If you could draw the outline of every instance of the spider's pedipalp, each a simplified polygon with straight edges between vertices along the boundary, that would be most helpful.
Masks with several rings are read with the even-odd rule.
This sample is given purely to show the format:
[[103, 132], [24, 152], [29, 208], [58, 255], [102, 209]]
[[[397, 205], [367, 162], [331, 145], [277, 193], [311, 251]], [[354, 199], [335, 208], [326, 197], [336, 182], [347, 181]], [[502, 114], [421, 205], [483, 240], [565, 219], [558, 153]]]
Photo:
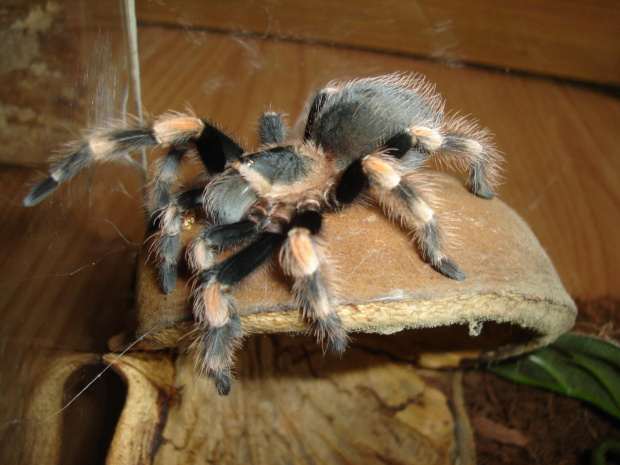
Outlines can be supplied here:
[[465, 280], [465, 275], [455, 263], [445, 256], [442, 249], [440, 232], [433, 211], [423, 198], [416, 190], [410, 176], [401, 175], [395, 160], [383, 154], [374, 154], [365, 157], [362, 161], [364, 171], [371, 181], [371, 187], [370, 192], [384, 209], [390, 218], [398, 219], [404, 227], [415, 231], [415, 237], [423, 255], [436, 270], [450, 278], [460, 281]]
[[205, 191], [203, 203], [208, 214], [213, 217], [216, 223], [235, 223], [243, 220], [248, 211], [257, 202], [257, 195], [250, 187], [244, 178], [236, 170], [231, 168], [225, 171], [210, 182]]

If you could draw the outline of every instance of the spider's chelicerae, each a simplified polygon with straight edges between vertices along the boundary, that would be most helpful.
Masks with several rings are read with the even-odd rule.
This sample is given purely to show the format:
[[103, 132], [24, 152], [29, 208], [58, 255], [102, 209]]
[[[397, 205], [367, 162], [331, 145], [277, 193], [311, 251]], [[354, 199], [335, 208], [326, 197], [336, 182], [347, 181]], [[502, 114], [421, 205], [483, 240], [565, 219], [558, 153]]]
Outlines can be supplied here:
[[[280, 114], [266, 111], [260, 118], [260, 148], [250, 153], [214, 125], [191, 114], [165, 114], [148, 125], [95, 131], [86, 137], [75, 152], [52, 165], [49, 176], [34, 186], [23, 201], [28, 207], [38, 203], [89, 164], [123, 158], [127, 152], [154, 146], [169, 146], [169, 152], [161, 161], [152, 184], [152, 225], [158, 228], [159, 276], [163, 292], [168, 293], [174, 288], [182, 250], [179, 239], [184, 215], [200, 209], [209, 222], [188, 248], [187, 259], [197, 281], [192, 304], [198, 332], [195, 344], [200, 370], [213, 379], [219, 393], [226, 396], [230, 389], [234, 353], [242, 336], [240, 319], [227, 292], [278, 252], [277, 260], [284, 273], [292, 278], [295, 298], [315, 336], [336, 354], [344, 352], [348, 335], [332, 305], [322, 241], [317, 241], [324, 213], [345, 208], [362, 195], [380, 204], [388, 216], [415, 234], [420, 251], [433, 268], [450, 279], [465, 280], [463, 270], [445, 255], [435, 216], [427, 201], [430, 194], [415, 183], [421, 164], [431, 156], [443, 155], [469, 171], [469, 184], [473, 194], [490, 200], [498, 180], [500, 158], [486, 130], [460, 117], [444, 115], [442, 100], [425, 80], [413, 76], [391, 75], [342, 83], [334, 82], [318, 92], [311, 104], [302, 140], [288, 140]], [[180, 162], [187, 153], [198, 154], [205, 168], [207, 181], [200, 187], [173, 194]], [[216, 250], [244, 245], [236, 253], [219, 263], [214, 263]]]

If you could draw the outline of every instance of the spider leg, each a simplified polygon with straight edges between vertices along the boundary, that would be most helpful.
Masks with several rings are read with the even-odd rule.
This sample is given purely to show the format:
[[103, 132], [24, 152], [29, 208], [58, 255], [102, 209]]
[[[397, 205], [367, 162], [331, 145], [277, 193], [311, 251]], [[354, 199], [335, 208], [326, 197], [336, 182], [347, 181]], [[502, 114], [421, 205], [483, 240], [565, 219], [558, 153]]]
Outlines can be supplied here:
[[151, 193], [153, 204], [153, 210], [156, 212], [162, 209], [173, 201], [173, 192], [178, 175], [179, 166], [189, 147], [188, 144], [173, 145], [167, 155], [161, 159], [158, 171], [158, 175], [154, 177], [153, 185]]
[[[153, 121], [151, 125], [128, 129], [102, 129], [95, 131], [83, 140], [75, 151], [69, 155], [60, 159], [50, 167], [49, 176], [33, 187], [23, 201], [26, 206], [36, 205], [51, 194], [61, 183], [69, 180], [83, 169], [97, 162], [102, 163], [121, 159], [129, 152], [160, 145], [173, 147], [171, 158], [161, 169], [168, 170], [172, 167], [176, 168], [184, 153], [183, 147], [191, 141], [195, 144], [200, 157], [208, 171], [212, 173], [220, 173], [241, 156], [243, 149], [233, 140], [210, 123], [191, 115], [167, 114]], [[169, 170], [166, 175], [171, 176]]]
[[158, 264], [158, 272], [163, 291], [167, 294], [173, 291], [176, 281], [179, 261], [181, 254], [180, 234], [183, 228], [183, 221], [184, 215], [193, 210], [202, 209], [203, 188], [197, 188], [186, 191], [179, 195], [163, 209], [155, 212], [151, 217], [150, 224], [151, 228], [159, 226], [160, 230], [159, 237], [155, 245], [160, 261]]
[[313, 128], [316, 116], [320, 111], [323, 107], [326, 101], [327, 97], [332, 90], [328, 89], [324, 89], [319, 91], [318, 91], [310, 107], [309, 113], [306, 124], [304, 134], [303, 141], [308, 141], [312, 139]]
[[371, 182], [370, 194], [377, 200], [391, 218], [399, 219], [402, 225], [416, 231], [415, 236], [423, 255], [437, 271], [450, 278], [460, 281], [465, 280], [465, 275], [458, 266], [443, 253], [441, 245], [441, 237], [433, 211], [415, 188], [411, 176], [400, 176], [397, 163], [392, 157], [381, 154], [372, 154], [363, 158], [361, 163], [364, 172]]
[[430, 155], [440, 154], [450, 163], [454, 163], [464, 169], [469, 169], [469, 183], [472, 193], [482, 198], [490, 199], [494, 197], [494, 188], [499, 182], [501, 178], [499, 164], [501, 157], [491, 140], [488, 131], [480, 128], [474, 123], [458, 117], [444, 119], [442, 128], [433, 128], [421, 125], [414, 125], [409, 128], [408, 133], [412, 138], [412, 146], [423, 154]]
[[281, 232], [264, 231], [258, 234], [251, 243], [225, 260], [215, 268], [206, 271], [201, 274], [200, 283], [195, 292], [193, 309], [200, 333], [193, 346], [198, 353], [199, 369], [208, 376], [212, 378], [220, 395], [227, 395], [231, 387], [231, 379], [230, 368], [233, 363], [235, 349], [239, 346], [242, 333], [239, 317], [233, 304], [226, 294], [230, 288], [241, 281], [266, 261], [280, 246], [284, 238]]
[[259, 139], [260, 145], [267, 145], [284, 143], [286, 138], [285, 128], [280, 114], [270, 111], [262, 114], [259, 121]]
[[144, 127], [139, 129], [100, 131], [95, 133], [80, 144], [77, 149], [70, 155], [60, 159], [51, 166], [48, 177], [42, 180], [33, 186], [23, 201], [25, 206], [34, 206], [43, 200], [59, 187], [61, 183], [67, 181], [83, 169], [98, 161], [102, 162], [121, 158], [128, 151], [159, 145], [153, 127]]
[[[172, 191], [178, 175], [179, 164], [189, 148], [189, 142], [173, 145], [166, 157], [164, 157], [159, 167], [159, 175], [155, 177], [152, 195], [155, 206], [155, 210], [149, 222], [149, 228], [158, 222], [161, 229], [160, 239], [156, 245], [161, 260], [158, 266], [160, 281], [162, 285], [162, 290], [166, 293], [172, 292], [176, 283], [178, 265], [181, 252], [180, 240], [179, 238], [182, 227], [183, 216], [188, 212], [202, 207], [204, 189], [190, 190], [172, 199]], [[201, 160], [207, 171], [211, 173], [216, 173], [227, 168], [233, 161], [237, 160], [244, 150], [219, 129], [205, 122], [204, 128], [200, 135], [193, 140]]]
[[207, 171], [212, 174], [224, 172], [232, 163], [240, 158], [245, 150], [233, 139], [215, 126], [201, 119], [204, 126], [202, 132], [193, 141], [195, 144], [200, 158]]
[[315, 239], [322, 221], [321, 215], [318, 211], [306, 210], [297, 215], [294, 219], [280, 253], [280, 263], [285, 273], [294, 279], [293, 292], [298, 305], [303, 311], [303, 315], [309, 322], [317, 338], [321, 342], [325, 341], [328, 348], [335, 354], [343, 354], [347, 344], [347, 335], [340, 318], [333, 309], [325, 280], [324, 271], [325, 260], [321, 245]]
[[[220, 173], [230, 166], [230, 164], [239, 158], [243, 152], [242, 148], [223, 132], [210, 124], [202, 121], [205, 126], [201, 133], [193, 141], [199, 156], [208, 174]], [[178, 175], [178, 171], [180, 164], [190, 147], [189, 142], [173, 145], [166, 156], [162, 159], [154, 179], [152, 194], [154, 209], [159, 210], [172, 201], [172, 195]]]
[[215, 262], [215, 255], [213, 251], [216, 248], [225, 249], [237, 246], [253, 238], [260, 232], [256, 221], [249, 220], [245, 220], [236, 223], [219, 225], [214, 226], [205, 230], [193, 240], [188, 249], [187, 257], [190, 268], [195, 272], [205, 271], [214, 266]]

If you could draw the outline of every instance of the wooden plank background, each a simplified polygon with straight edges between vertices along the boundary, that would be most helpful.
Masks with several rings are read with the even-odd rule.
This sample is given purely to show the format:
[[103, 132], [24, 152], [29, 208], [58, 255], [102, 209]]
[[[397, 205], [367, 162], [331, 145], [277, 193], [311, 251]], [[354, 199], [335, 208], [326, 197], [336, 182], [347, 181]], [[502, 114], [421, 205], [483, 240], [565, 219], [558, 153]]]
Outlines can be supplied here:
[[374, 0], [359, 2], [332, 0], [274, 2], [269, 0], [246, 1], [242, 0], [188, 0], [181, 2], [137, 0], [138, 19], [141, 23], [195, 30], [223, 31], [239, 35], [248, 34], [276, 38], [429, 58], [451, 64], [478, 64], [506, 70], [514, 70], [608, 84], [620, 84], [620, 3], [612, 0], [537, 0], [517, 1], [478, 0], [474, 2], [419, 0]]
[[[620, 295], [620, 149], [619, 138], [620, 104], [617, 89], [573, 81], [619, 85], [617, 2], [552, 1], [546, 4], [480, 2], [464, 11], [460, 4], [417, 2], [402, 10], [397, 3], [371, 3], [339, 19], [344, 3], [300, 3], [242, 2], [199, 2], [206, 10], [192, 14], [161, 3], [138, 1], [140, 53], [144, 108], [152, 114], [184, 109], [189, 103], [199, 115], [213, 119], [253, 147], [256, 143], [257, 116], [269, 107], [287, 113], [290, 127], [298, 130], [309, 95], [329, 81], [396, 72], [420, 73], [436, 84], [450, 110], [472, 115], [495, 134], [496, 143], [506, 158], [506, 180], [499, 190], [499, 196], [525, 218], [552, 259], [567, 290], [574, 298], [589, 299]], [[131, 322], [132, 272], [143, 235], [142, 181], [140, 171], [127, 166], [103, 166], [87, 172], [59, 190], [54, 197], [33, 209], [25, 209], [20, 202], [37, 173], [33, 156], [27, 168], [17, 166], [24, 160], [24, 150], [5, 147], [0, 173], [2, 222], [0, 226], [0, 306], [2, 373], [7, 381], [2, 408], [7, 416], [20, 409], [13, 400], [23, 397], [22, 387], [37, 376], [36, 361], [51, 348], [105, 351], [107, 340]], [[20, 86], [2, 92], [3, 99], [13, 93], [12, 105], [27, 111], [33, 104], [21, 70], [9, 77]], [[71, 141], [77, 134], [58, 123], [53, 143], [37, 139], [37, 150], [47, 153], [54, 151], [59, 130]], [[33, 123], [9, 118], [9, 132], [18, 126], [26, 136]], [[96, 113], [106, 95], [100, 95], [79, 107]], [[27, 64], [36, 71], [41, 61]], [[506, 67], [528, 73], [506, 72]]]

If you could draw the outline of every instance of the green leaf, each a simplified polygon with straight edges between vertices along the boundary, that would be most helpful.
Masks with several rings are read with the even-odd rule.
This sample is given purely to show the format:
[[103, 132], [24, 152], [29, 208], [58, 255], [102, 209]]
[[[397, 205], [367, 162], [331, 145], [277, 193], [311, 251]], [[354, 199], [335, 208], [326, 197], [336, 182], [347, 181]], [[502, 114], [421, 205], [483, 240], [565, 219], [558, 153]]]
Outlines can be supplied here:
[[612, 344], [590, 337], [578, 335], [564, 335], [551, 345], [515, 359], [490, 367], [489, 371], [518, 383], [546, 389], [591, 403], [611, 415], [620, 419], [620, 348]]
[[591, 465], [606, 465], [606, 455], [612, 455], [616, 457], [620, 457], [620, 442], [611, 440], [600, 443], [594, 448], [591, 455]]

